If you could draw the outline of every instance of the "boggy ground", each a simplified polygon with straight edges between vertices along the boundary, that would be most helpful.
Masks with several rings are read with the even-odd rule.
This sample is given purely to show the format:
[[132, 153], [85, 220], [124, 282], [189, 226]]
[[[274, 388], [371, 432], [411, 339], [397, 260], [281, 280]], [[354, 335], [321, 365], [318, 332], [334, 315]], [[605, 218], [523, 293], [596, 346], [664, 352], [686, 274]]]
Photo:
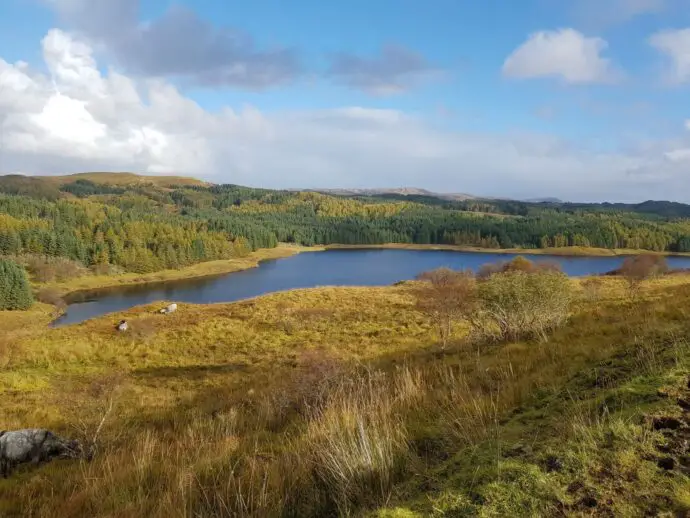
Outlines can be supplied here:
[[[571, 320], [544, 343], [466, 344], [461, 327], [446, 350], [439, 347], [431, 322], [416, 310], [410, 283], [384, 288], [325, 288], [279, 293], [240, 303], [203, 306], [182, 304], [172, 316], [154, 313], [163, 305], [148, 306], [58, 329], [48, 329], [52, 308], [39, 304], [27, 312], [0, 313], [0, 429], [42, 426], [66, 435], [92, 437], [105, 416], [93, 462], [60, 461], [35, 469], [28, 466], [0, 484], [0, 516], [168, 516], [321, 516], [344, 515], [395, 516], [684, 516], [690, 509], [690, 484], [688, 478], [688, 405], [690, 276], [677, 275], [647, 284], [634, 303], [628, 299], [621, 279], [603, 279], [601, 287], [580, 289]], [[131, 333], [117, 334], [112, 325], [123, 317], [131, 323]]]

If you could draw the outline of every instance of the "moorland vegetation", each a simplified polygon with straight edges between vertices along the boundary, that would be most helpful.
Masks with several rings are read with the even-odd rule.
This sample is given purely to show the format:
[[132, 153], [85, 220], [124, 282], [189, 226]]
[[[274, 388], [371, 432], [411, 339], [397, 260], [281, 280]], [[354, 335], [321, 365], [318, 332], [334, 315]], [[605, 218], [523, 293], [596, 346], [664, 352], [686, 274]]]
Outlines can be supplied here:
[[[60, 328], [49, 328], [55, 310], [48, 299], [0, 313], [0, 429], [43, 427], [90, 445], [93, 460], [57, 460], [43, 467], [23, 466], [0, 483], [0, 515], [45, 517], [144, 516], [368, 516], [382, 518], [481, 516], [682, 516], [690, 511], [690, 377], [690, 274], [669, 271], [660, 255], [641, 254], [626, 261], [616, 275], [568, 279], [555, 266], [520, 258], [488, 266], [476, 274], [446, 270], [427, 272], [417, 280], [386, 287], [317, 288], [284, 292], [232, 304], [180, 305], [172, 315], [159, 314], [164, 301]], [[511, 214], [501, 201], [479, 214], [472, 207], [378, 198], [346, 199], [317, 194], [264, 191], [228, 186], [98, 183], [91, 176], [78, 182], [12, 179], [12, 193], [0, 197], [0, 235], [13, 245], [3, 256], [11, 271], [27, 272], [35, 292], [88, 279], [149, 278], [162, 268], [201, 269], [207, 262], [256, 261], [255, 250], [278, 241], [307, 244], [357, 240], [426, 240], [425, 227], [441, 242], [454, 232], [478, 232], [481, 239], [510, 235], [510, 246], [539, 247], [541, 237], [572, 236], [578, 227], [599, 247], [596, 235], [614, 237], [627, 247], [672, 250], [682, 242], [687, 222], [676, 214], [652, 214], [629, 207], [562, 207], [527, 204], [526, 214]], [[125, 318], [131, 327], [119, 334], [113, 324]]]

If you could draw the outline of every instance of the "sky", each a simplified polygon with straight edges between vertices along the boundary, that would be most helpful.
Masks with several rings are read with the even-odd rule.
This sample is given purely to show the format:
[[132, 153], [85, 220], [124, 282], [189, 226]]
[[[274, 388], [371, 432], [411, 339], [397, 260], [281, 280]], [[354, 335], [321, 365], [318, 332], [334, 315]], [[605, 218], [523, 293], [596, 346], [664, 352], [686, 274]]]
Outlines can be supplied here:
[[658, 199], [690, 202], [690, 0], [355, 0], [328, 2], [313, 0], [0, 0], [0, 173], [63, 174], [87, 171], [116, 171], [193, 176], [213, 182], [272, 188], [365, 188], [418, 187], [435, 191], [515, 198], [557, 197], [569, 201], [640, 201]]

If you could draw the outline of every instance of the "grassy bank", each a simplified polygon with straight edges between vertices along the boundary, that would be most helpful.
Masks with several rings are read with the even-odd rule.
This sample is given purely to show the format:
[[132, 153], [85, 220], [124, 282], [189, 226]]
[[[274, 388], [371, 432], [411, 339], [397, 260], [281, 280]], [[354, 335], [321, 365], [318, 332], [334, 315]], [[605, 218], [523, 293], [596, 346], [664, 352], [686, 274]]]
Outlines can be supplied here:
[[120, 286], [152, 283], [215, 276], [257, 267], [261, 261], [285, 258], [302, 252], [323, 250], [318, 247], [304, 247], [296, 245], [282, 244], [275, 248], [257, 250], [244, 257], [225, 260], [209, 261], [178, 269], [160, 271], [146, 274], [126, 273], [115, 275], [87, 275], [62, 282], [35, 284], [36, 288], [49, 288], [55, 290], [59, 295], [65, 296], [76, 291], [101, 289]]
[[612, 249], [588, 247], [565, 247], [534, 249], [513, 248], [507, 249], [500, 249], [447, 245], [433, 245], [394, 243], [366, 245], [327, 245], [324, 249], [391, 249], [414, 250], [441, 250], [497, 254], [545, 255], [568, 256], [586, 256], [599, 257], [637, 255], [651, 253], [668, 256], [672, 255], [685, 256], [690, 256], [690, 253], [651, 252], [647, 250], [637, 249]]
[[[546, 342], [523, 341], [469, 346], [462, 341], [466, 328], [458, 327], [448, 347], [441, 350], [432, 322], [415, 307], [414, 283], [378, 288], [320, 288], [279, 293], [232, 304], [197, 305], [181, 304], [177, 313], [160, 316], [153, 304], [59, 329], [49, 329], [50, 307], [38, 304], [28, 312], [0, 312], [0, 430], [39, 426], [67, 435], [91, 435], [105, 416], [98, 454], [93, 462], [57, 461], [38, 469], [26, 468], [0, 483], [0, 516], [146, 516], [311, 516], [364, 515], [383, 517], [440, 516], [632, 516], [690, 510], [682, 446], [688, 423], [680, 401], [688, 401], [690, 276], [681, 273], [646, 283], [636, 301], [631, 303], [622, 279], [604, 277], [595, 293], [580, 279], [569, 279], [577, 297], [569, 323], [552, 334]], [[129, 320], [131, 331], [117, 334], [112, 324], [121, 318]]]

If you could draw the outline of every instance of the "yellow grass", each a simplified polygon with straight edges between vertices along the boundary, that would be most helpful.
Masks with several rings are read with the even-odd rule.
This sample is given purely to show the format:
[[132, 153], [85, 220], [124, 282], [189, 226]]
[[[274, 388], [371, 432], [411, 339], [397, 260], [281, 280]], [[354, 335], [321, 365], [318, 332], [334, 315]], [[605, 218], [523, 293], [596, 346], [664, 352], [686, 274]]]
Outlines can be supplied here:
[[[479, 486], [497, 468], [495, 442], [500, 437], [507, 447], [519, 440], [565, 441], [562, 405], [579, 395], [565, 384], [575, 377], [599, 372], [598, 362], [637, 360], [641, 377], [676, 345], [663, 341], [664, 350], [636, 348], [639, 340], [684, 336], [690, 329], [685, 309], [690, 301], [690, 275], [678, 274], [645, 283], [641, 305], [634, 308], [626, 298], [625, 282], [616, 278], [602, 278], [595, 298], [582, 287], [584, 279], [568, 280], [582, 292], [569, 323], [543, 344], [521, 342], [468, 350], [460, 342], [446, 351], [439, 350], [433, 324], [415, 308], [414, 283], [385, 287], [320, 288], [282, 292], [232, 304], [182, 305], [171, 316], [156, 313], [164, 301], [58, 329], [47, 328], [52, 308], [37, 303], [29, 312], [0, 312], [0, 430], [41, 426], [72, 436], [76, 425], [93, 427], [102, 414], [104, 398], [92, 395], [91, 383], [120, 372], [123, 380], [103, 432], [102, 449], [92, 464], [61, 460], [35, 470], [19, 470], [9, 481], [0, 480], [0, 516], [277, 516], [289, 509], [298, 516], [325, 516], [399, 503], [398, 516], [424, 516], [449, 504], [438, 495], [439, 490], [460, 491]], [[533, 415], [526, 411], [534, 394], [544, 394], [548, 404], [539, 404]], [[131, 323], [131, 331], [119, 335], [112, 326], [123, 317]], [[586, 385], [581, 397], [587, 398], [596, 385]], [[339, 377], [360, 368], [356, 377]], [[406, 511], [408, 502], [421, 512]], [[453, 340], [463, 338], [461, 326]], [[418, 450], [428, 457], [413, 457]]]
[[261, 249], [251, 253], [247, 257], [204, 262], [174, 270], [165, 270], [146, 274], [128, 273], [117, 275], [89, 275], [64, 282], [54, 283], [36, 284], [36, 288], [51, 288], [63, 296], [76, 291], [99, 289], [120, 286], [152, 283], [213, 276], [220, 275], [257, 267], [261, 261], [271, 260], [289, 257], [302, 252], [323, 250], [318, 247], [304, 247], [296, 245], [280, 244], [277, 248]]

